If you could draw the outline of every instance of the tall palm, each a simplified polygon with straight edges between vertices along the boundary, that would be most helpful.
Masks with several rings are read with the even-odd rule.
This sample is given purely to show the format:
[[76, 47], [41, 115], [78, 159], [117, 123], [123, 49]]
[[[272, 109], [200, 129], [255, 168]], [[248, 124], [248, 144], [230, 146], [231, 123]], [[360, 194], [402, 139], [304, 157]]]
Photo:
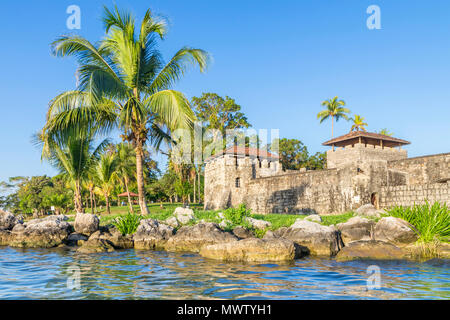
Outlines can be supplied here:
[[337, 96], [333, 98], [328, 100], [323, 101], [321, 105], [326, 107], [326, 109], [322, 111], [317, 114], [317, 118], [320, 119], [320, 123], [331, 117], [332, 127], [332, 138], [334, 134], [334, 120], [335, 118], [337, 123], [337, 121], [342, 118], [348, 121], [349, 119], [347, 114], [349, 114], [350, 110], [344, 107], [346, 103], [342, 100], [339, 100]]
[[360, 131], [360, 130], [365, 132], [366, 130], [366, 128], [365, 128], [368, 124], [364, 122], [364, 117], [362, 117], [359, 115], [355, 115], [355, 117], [351, 119], [353, 122], [353, 124], [350, 131]]
[[53, 53], [57, 56], [76, 56], [79, 66], [77, 72], [78, 86], [76, 90], [64, 92], [51, 101], [44, 130], [48, 136], [64, 134], [77, 123], [97, 129], [102, 133], [110, 132], [114, 127], [123, 130], [122, 139], [132, 144], [136, 153], [136, 172], [140, 206], [142, 214], [147, 214], [148, 210], [145, 197], [143, 169], [143, 153], [147, 141], [158, 147], [162, 141], [170, 139], [170, 132], [181, 127], [191, 127], [195, 117], [188, 101], [181, 92], [170, 89], [174, 83], [184, 75], [188, 67], [198, 65], [202, 72], [206, 69], [209, 58], [205, 51], [186, 47], [179, 50], [167, 64], [164, 63], [160, 52], [156, 46], [158, 38], [163, 40], [167, 32], [165, 21], [154, 16], [150, 10], [147, 10], [137, 33], [135, 19], [130, 13], [119, 11], [117, 7], [112, 11], [105, 7], [103, 18], [106, 34], [105, 38], [96, 46], [81, 36], [62, 36], [52, 43]]
[[72, 188], [74, 192], [74, 207], [77, 212], [84, 212], [82, 200], [82, 184], [87, 179], [89, 172], [109, 143], [107, 139], [104, 140], [94, 148], [95, 141], [92, 133], [86, 132], [80, 132], [76, 135], [68, 135], [66, 139], [55, 140], [53, 139], [45, 139], [41, 133], [37, 135], [38, 142], [45, 143], [48, 148], [43, 151], [42, 156], [49, 161], [51, 165], [58, 169]]
[[107, 214], [111, 214], [110, 207], [110, 198], [112, 193], [115, 188], [115, 184], [119, 181], [118, 172], [118, 158], [114, 154], [110, 153], [103, 153], [100, 158], [95, 169], [95, 174], [98, 188], [101, 192], [105, 199], [106, 204], [106, 208]]
[[384, 128], [383, 129], [379, 131], [379, 134], [387, 136], [391, 136], [394, 134], [390, 132], [389, 133], [388, 129]]
[[118, 166], [117, 168], [118, 176], [121, 181], [122, 182], [128, 197], [128, 204], [131, 212], [134, 212], [130, 194], [129, 189], [129, 185], [135, 174], [135, 169], [136, 159], [134, 149], [130, 144], [125, 143], [121, 143], [116, 146], [116, 154], [118, 161]]

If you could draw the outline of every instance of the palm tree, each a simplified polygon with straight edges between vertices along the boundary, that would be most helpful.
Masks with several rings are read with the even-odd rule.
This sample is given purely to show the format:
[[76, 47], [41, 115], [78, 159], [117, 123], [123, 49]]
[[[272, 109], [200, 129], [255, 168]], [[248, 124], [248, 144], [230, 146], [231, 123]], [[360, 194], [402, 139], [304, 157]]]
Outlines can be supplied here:
[[355, 117], [351, 119], [353, 122], [353, 124], [350, 131], [355, 131], [353, 130], [359, 131], [361, 130], [365, 132], [366, 130], [366, 128], [365, 128], [368, 124], [364, 122], [364, 117], [362, 117], [359, 115], [355, 115]]
[[42, 157], [50, 162], [51, 165], [58, 169], [74, 191], [74, 205], [76, 212], [84, 212], [82, 200], [82, 184], [87, 179], [89, 172], [96, 162], [101, 154], [109, 143], [108, 139], [104, 140], [94, 148], [94, 138], [92, 133], [79, 131], [77, 135], [68, 135], [66, 140], [63, 138], [59, 140], [50, 139], [46, 139], [42, 134], [38, 134], [36, 138], [38, 143], [45, 143], [47, 148], [43, 149]]
[[389, 133], [388, 129], [384, 128], [383, 129], [379, 131], [379, 134], [388, 136], [392, 136], [394, 134], [390, 132]]
[[332, 136], [333, 138], [334, 124], [334, 119], [336, 119], [336, 123], [339, 119], [343, 118], [348, 121], [349, 119], [347, 115], [350, 113], [350, 109], [344, 108], [345, 104], [344, 100], [338, 100], [337, 96], [331, 99], [323, 101], [321, 105], [326, 107], [326, 109], [322, 111], [317, 114], [317, 118], [320, 119], [320, 123], [327, 119], [331, 116], [332, 128]]
[[190, 66], [198, 65], [203, 73], [208, 64], [209, 56], [204, 50], [185, 47], [179, 50], [167, 64], [163, 63], [162, 55], [156, 46], [158, 38], [164, 39], [167, 31], [165, 21], [154, 16], [148, 9], [137, 31], [134, 17], [129, 13], [120, 11], [117, 7], [111, 11], [105, 7], [103, 18], [106, 36], [97, 46], [80, 36], [62, 36], [52, 43], [53, 54], [60, 57], [73, 56], [77, 58], [79, 66], [77, 73], [78, 86], [76, 90], [64, 92], [50, 102], [44, 133], [49, 136], [67, 134], [67, 130], [77, 124], [97, 129], [100, 133], [106, 133], [117, 127], [123, 131], [122, 139], [131, 143], [136, 151], [136, 172], [140, 209], [143, 214], [149, 214], [145, 197], [143, 167], [143, 154], [146, 143], [150, 143], [159, 148], [162, 141], [170, 139], [170, 132], [181, 127], [191, 128], [195, 117], [188, 100], [181, 92], [169, 89], [182, 77]]
[[107, 215], [111, 213], [110, 208], [110, 198], [112, 193], [115, 188], [115, 183], [119, 180], [118, 173], [118, 158], [114, 154], [110, 153], [103, 153], [100, 158], [95, 169], [95, 174], [98, 188], [104, 197], [105, 198]]
[[134, 176], [136, 159], [134, 149], [130, 144], [125, 143], [121, 143], [116, 146], [116, 154], [118, 161], [118, 165], [117, 169], [119, 178], [123, 184], [124, 187], [127, 194], [129, 207], [131, 212], [134, 212], [133, 206], [130, 195], [129, 189], [129, 185]]

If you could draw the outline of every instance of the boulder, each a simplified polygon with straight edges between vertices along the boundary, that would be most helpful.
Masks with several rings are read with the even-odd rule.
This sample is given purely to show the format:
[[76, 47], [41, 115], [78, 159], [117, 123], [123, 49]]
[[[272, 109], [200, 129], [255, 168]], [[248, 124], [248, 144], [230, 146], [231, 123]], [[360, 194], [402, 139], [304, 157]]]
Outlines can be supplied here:
[[180, 228], [175, 235], [168, 240], [166, 246], [166, 250], [171, 251], [176, 251], [199, 252], [204, 245], [208, 245], [228, 242], [237, 241], [237, 237], [230, 233], [222, 231], [217, 224], [211, 223], [201, 223], [193, 226], [185, 226]]
[[393, 244], [387, 242], [375, 240], [361, 240], [350, 243], [340, 250], [336, 257], [336, 261], [362, 260], [366, 259], [373, 260], [389, 260], [404, 259], [409, 257], [408, 252], [398, 247]]
[[153, 250], [160, 250], [164, 248], [169, 238], [173, 236], [174, 230], [172, 227], [165, 224], [160, 224], [157, 220], [151, 219], [147, 219], [145, 220], [141, 220], [139, 226], [137, 230], [133, 236], [135, 249], [146, 250], [150, 249]]
[[99, 219], [96, 215], [87, 213], [77, 213], [75, 220], [74, 225], [75, 232], [89, 236], [95, 232], [99, 230], [99, 225], [100, 221]]
[[272, 224], [269, 222], [264, 220], [256, 219], [249, 217], [247, 217], [246, 220], [250, 225], [251, 226], [256, 229], [261, 229], [261, 230], [269, 228]]
[[130, 249], [134, 247], [133, 237], [130, 235], [122, 235], [118, 229], [114, 227], [109, 228], [102, 228], [94, 233], [90, 236], [88, 241], [93, 240], [104, 240], [114, 248], [117, 249]]
[[305, 216], [305, 220], [319, 223], [322, 222], [322, 217], [321, 219], [320, 215], [316, 214], [311, 214], [313, 215], [310, 215], [306, 217]]
[[15, 247], [30, 247], [35, 248], [39, 247], [46, 248], [55, 247], [63, 243], [69, 235], [72, 227], [65, 221], [68, 218], [64, 216], [50, 216], [42, 219], [35, 219], [28, 222], [22, 227], [15, 227], [11, 233], [12, 237], [9, 245]]
[[297, 219], [293, 225], [288, 228], [284, 227], [277, 230], [272, 234], [267, 236], [279, 237], [291, 240], [301, 246], [307, 247], [311, 255], [324, 256], [334, 256], [340, 249], [343, 245], [342, 240], [340, 236], [340, 232], [334, 228], [321, 225], [317, 223], [301, 219]]
[[195, 219], [193, 210], [188, 208], [179, 207], [175, 209], [174, 215], [178, 221], [182, 224], [186, 224]]
[[371, 217], [378, 217], [378, 218], [382, 215], [380, 214], [382, 211], [376, 209], [376, 207], [371, 204], [366, 204], [364, 205], [363, 205], [356, 210], [355, 213], [360, 216]]
[[12, 233], [10, 231], [6, 230], [0, 230], [0, 246], [8, 246], [12, 239]]
[[200, 255], [204, 257], [217, 260], [228, 261], [262, 262], [273, 261], [289, 261], [296, 258], [296, 246], [292, 241], [284, 239], [274, 239], [272, 240], [253, 238], [243, 240], [204, 246], [200, 249]]
[[82, 253], [88, 254], [95, 253], [112, 252], [114, 251], [114, 247], [106, 240], [102, 239], [94, 238], [93, 239], [89, 238], [89, 240], [83, 243], [81, 247], [77, 249], [77, 252]]
[[70, 245], [77, 245], [79, 246], [83, 244], [84, 242], [88, 240], [88, 237], [85, 235], [78, 233], [71, 233], [66, 240], [66, 242]]
[[17, 218], [12, 213], [1, 210], [0, 211], [0, 230], [12, 230], [15, 225], [22, 222]]
[[375, 225], [375, 222], [371, 220], [357, 216], [350, 218], [346, 223], [340, 223], [336, 225], [337, 229], [341, 231], [341, 235], [344, 242], [345, 243], [352, 241], [363, 240], [368, 240], [372, 239], [373, 229]]
[[254, 235], [252, 231], [245, 228], [241, 226], [236, 226], [232, 231], [233, 234], [237, 237], [241, 239], [254, 238]]
[[173, 228], [177, 228], [181, 225], [180, 224], [177, 219], [176, 217], [171, 217], [162, 222], [163, 223]]
[[397, 244], [406, 244], [414, 242], [418, 239], [418, 232], [413, 225], [399, 218], [391, 217], [384, 217], [375, 225], [374, 236], [376, 240], [380, 240]]

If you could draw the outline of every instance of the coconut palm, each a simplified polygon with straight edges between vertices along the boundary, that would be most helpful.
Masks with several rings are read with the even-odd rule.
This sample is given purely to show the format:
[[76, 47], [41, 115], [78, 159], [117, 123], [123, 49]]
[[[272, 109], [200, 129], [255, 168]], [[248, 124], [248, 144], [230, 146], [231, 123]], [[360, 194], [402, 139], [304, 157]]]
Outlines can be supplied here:
[[77, 58], [79, 66], [77, 73], [78, 86], [76, 90], [64, 92], [52, 100], [49, 107], [44, 133], [49, 136], [67, 134], [68, 130], [76, 124], [96, 129], [100, 133], [106, 133], [117, 127], [123, 131], [122, 139], [131, 143], [136, 151], [136, 172], [140, 206], [142, 214], [147, 214], [148, 210], [145, 197], [143, 167], [143, 154], [146, 143], [150, 143], [159, 148], [162, 141], [170, 139], [170, 132], [181, 127], [191, 127], [195, 117], [188, 101], [181, 92], [169, 88], [186, 73], [188, 67], [198, 65], [203, 73], [209, 61], [206, 51], [185, 47], [179, 50], [166, 65], [163, 61], [162, 56], [156, 45], [158, 38], [163, 40], [167, 32], [166, 23], [154, 15], [148, 9], [138, 29], [134, 17], [129, 13], [120, 11], [117, 7], [112, 11], [105, 7], [103, 18], [106, 36], [99, 44], [93, 44], [81, 36], [62, 36], [52, 43], [53, 54], [60, 57], [73, 56]]
[[107, 215], [111, 213], [110, 208], [110, 199], [111, 195], [115, 188], [115, 184], [119, 181], [118, 170], [118, 158], [114, 154], [110, 153], [103, 153], [97, 163], [95, 170], [96, 184], [98, 189], [105, 198]]
[[394, 134], [390, 132], [389, 133], [388, 129], [384, 128], [383, 129], [379, 131], [379, 134], [387, 136], [391, 136]]
[[362, 117], [359, 115], [355, 115], [355, 117], [351, 119], [353, 122], [353, 124], [350, 131], [360, 131], [360, 130], [365, 132], [366, 130], [366, 128], [365, 128], [368, 124], [364, 122], [364, 117]]
[[116, 146], [116, 155], [118, 159], [118, 165], [117, 169], [119, 178], [123, 185], [127, 194], [129, 207], [132, 214], [134, 211], [130, 195], [129, 189], [129, 185], [135, 175], [135, 167], [136, 159], [134, 149], [130, 144], [125, 143], [121, 143]]
[[347, 114], [349, 114], [351, 110], [344, 108], [345, 104], [344, 100], [339, 100], [337, 96], [331, 99], [323, 101], [321, 105], [326, 107], [326, 109], [322, 111], [317, 114], [317, 118], [320, 119], [320, 123], [329, 118], [331, 118], [332, 126], [332, 136], [333, 138], [334, 124], [334, 120], [335, 118], [337, 123], [337, 121], [342, 118], [348, 121], [349, 119]]
[[95, 147], [95, 142], [92, 132], [85, 132], [79, 131], [77, 135], [68, 135], [66, 139], [55, 140], [53, 139], [46, 139], [42, 134], [38, 134], [36, 138], [38, 143], [45, 143], [48, 148], [44, 150], [42, 154], [43, 158], [49, 161], [51, 165], [58, 169], [63, 176], [74, 191], [74, 207], [77, 212], [84, 212], [82, 200], [82, 184], [87, 179], [89, 172], [95, 164], [98, 159], [109, 143], [108, 139], [104, 140]]

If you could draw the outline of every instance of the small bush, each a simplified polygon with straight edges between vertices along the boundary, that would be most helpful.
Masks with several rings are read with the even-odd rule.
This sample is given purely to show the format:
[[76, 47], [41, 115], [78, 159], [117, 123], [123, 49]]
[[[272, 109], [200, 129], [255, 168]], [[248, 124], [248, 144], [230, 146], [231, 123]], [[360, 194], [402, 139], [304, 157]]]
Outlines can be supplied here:
[[403, 219], [415, 226], [419, 234], [419, 242], [429, 243], [435, 241], [435, 240], [448, 242], [450, 238], [450, 211], [446, 205], [442, 205], [438, 202], [435, 202], [432, 206], [427, 202], [423, 205], [415, 205], [411, 207], [403, 207], [399, 206], [395, 207], [388, 212], [391, 216]]
[[240, 204], [238, 208], [230, 208], [225, 210], [224, 213], [225, 218], [230, 221], [235, 225], [241, 225], [245, 223], [245, 218], [250, 216], [251, 215], [251, 211], [247, 209], [245, 204]]
[[113, 223], [122, 234], [123, 235], [133, 234], [137, 229], [139, 225], [142, 218], [140, 215], [128, 213], [128, 214], [121, 216], [120, 216], [115, 219], [114, 219]]

